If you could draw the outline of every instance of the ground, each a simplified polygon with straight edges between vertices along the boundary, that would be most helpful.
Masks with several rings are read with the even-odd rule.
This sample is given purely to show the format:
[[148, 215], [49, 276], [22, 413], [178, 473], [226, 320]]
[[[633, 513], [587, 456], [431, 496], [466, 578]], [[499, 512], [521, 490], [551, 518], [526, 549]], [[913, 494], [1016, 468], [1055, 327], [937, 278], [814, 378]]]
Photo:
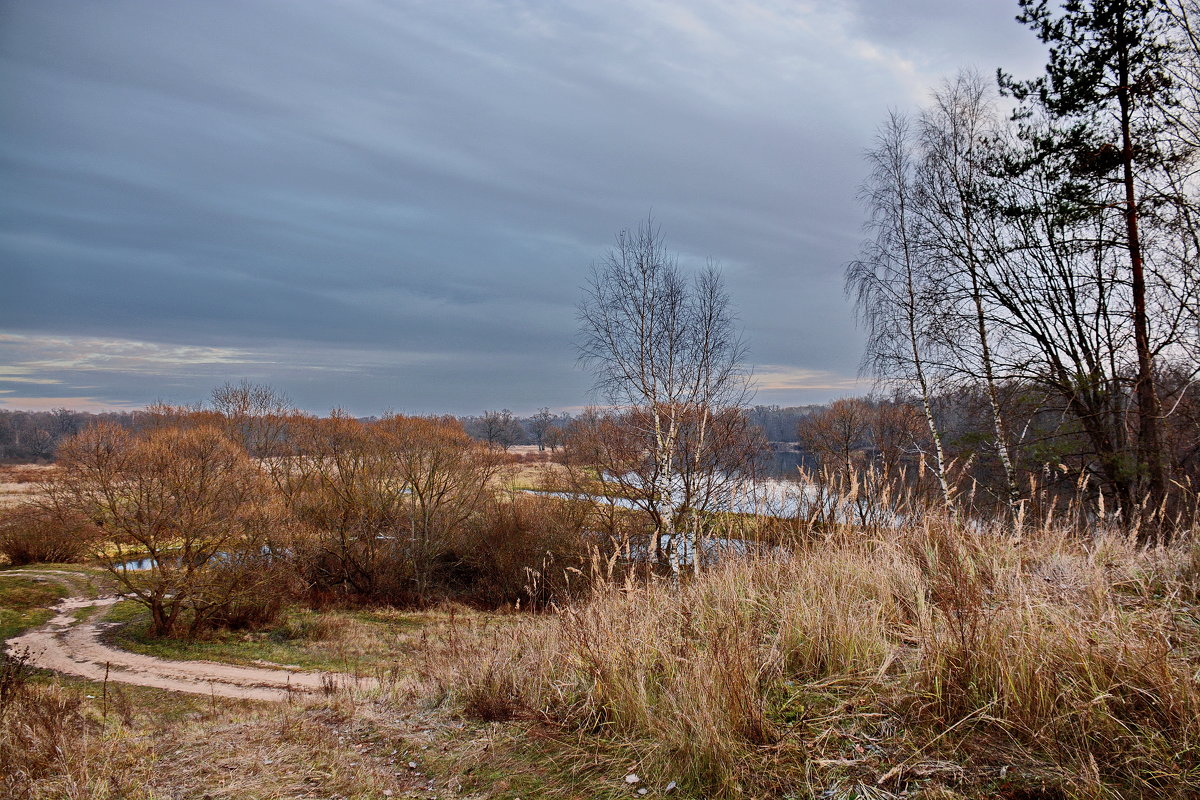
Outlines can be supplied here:
[[484, 723], [457, 714], [431, 660], [445, 658], [462, 639], [509, 623], [511, 615], [489, 615], [458, 608], [416, 613], [391, 610], [314, 612], [296, 609], [276, 628], [188, 643], [150, 638], [144, 613], [136, 604], [116, 598], [104, 570], [66, 565], [0, 570], [0, 618], [10, 653], [27, 655], [32, 685], [79, 706], [73, 745], [28, 786], [30, 797], [194, 798], [526, 798], [637, 797], [647, 783], [631, 784], [578, 743], [534, 719]]

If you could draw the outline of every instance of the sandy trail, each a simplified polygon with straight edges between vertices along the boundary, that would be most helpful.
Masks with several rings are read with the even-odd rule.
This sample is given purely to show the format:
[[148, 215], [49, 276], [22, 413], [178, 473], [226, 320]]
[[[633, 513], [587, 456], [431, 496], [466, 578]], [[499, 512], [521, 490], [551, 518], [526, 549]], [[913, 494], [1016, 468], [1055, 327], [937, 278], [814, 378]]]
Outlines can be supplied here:
[[[63, 599], [54, 608], [58, 614], [46, 624], [7, 641], [7, 652], [15, 653], [27, 650], [31, 665], [97, 681], [112, 681], [182, 692], [254, 700], [283, 701], [297, 693], [329, 691], [338, 688], [373, 685], [373, 680], [340, 673], [305, 672], [282, 668], [245, 667], [206, 661], [172, 661], [112, 648], [100, 642], [100, 631], [112, 624], [98, 621], [105, 608], [119, 602], [120, 597], [111, 595], [91, 599], [75, 595]], [[66, 576], [79, 575], [67, 572], [46, 570], [0, 573], [0, 577], [40, 577], [60, 583], [75, 593], [79, 590]], [[77, 614], [81, 609], [92, 609], [91, 613]]]

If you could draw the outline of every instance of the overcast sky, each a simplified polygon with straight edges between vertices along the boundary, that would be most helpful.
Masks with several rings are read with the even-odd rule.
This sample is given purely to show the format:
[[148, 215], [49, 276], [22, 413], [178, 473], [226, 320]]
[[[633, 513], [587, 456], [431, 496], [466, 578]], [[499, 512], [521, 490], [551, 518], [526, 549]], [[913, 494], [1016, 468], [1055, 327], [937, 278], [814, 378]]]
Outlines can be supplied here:
[[586, 0], [302, 0], [201, 2], [0, 0], [0, 407], [90, 409], [200, 400], [226, 379], [271, 383], [309, 411], [478, 413], [486, 408], [572, 408], [589, 402], [590, 377], [574, 365], [575, 307], [590, 264], [603, 256], [617, 231], [652, 214], [685, 265], [719, 261], [741, 318], [759, 382], [757, 403], [798, 404], [854, 393], [862, 339], [841, 288], [844, 265], [856, 253], [863, 215], [854, 198], [863, 174], [861, 154], [889, 107], [912, 109], [936, 82], [963, 67], [1034, 74], [1042, 59], [1035, 37], [1015, 22], [1016, 0]]

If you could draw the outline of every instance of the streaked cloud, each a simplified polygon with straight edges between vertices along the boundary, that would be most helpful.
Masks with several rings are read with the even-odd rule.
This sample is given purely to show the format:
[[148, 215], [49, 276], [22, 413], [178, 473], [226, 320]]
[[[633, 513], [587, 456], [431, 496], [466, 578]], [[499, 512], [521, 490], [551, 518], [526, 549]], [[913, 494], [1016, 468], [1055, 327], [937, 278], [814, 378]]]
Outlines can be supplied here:
[[12, 377], [53, 370], [127, 372], [169, 372], [197, 365], [231, 365], [256, 363], [247, 351], [228, 348], [204, 347], [88, 337], [58, 337], [0, 333], [0, 353], [15, 366], [0, 367], [0, 381], [55, 382], [42, 379]]
[[467, 413], [504, 405], [520, 411], [584, 404], [590, 380], [574, 368], [574, 306], [589, 263], [602, 256], [616, 231], [653, 212], [685, 264], [722, 263], [756, 363], [770, 365], [762, 391], [813, 399], [841, 392], [859, 359], [861, 340], [842, 292], [841, 267], [855, 252], [862, 217], [855, 201], [863, 149], [888, 107], [915, 104], [933, 81], [961, 65], [1034, 67], [1032, 36], [1015, 25], [1012, 0], [817, 1], [471, 0], [447, 4], [400, 0], [213, 0], [203, 3], [114, 0], [83, 4], [8, 3], [0, 14], [0, 279], [0, 365], [0, 384], [99, 404], [200, 399], [215, 382], [243, 378], [275, 384], [307, 408]]
[[758, 386], [759, 402], [769, 397], [771, 402], [779, 402], [779, 398], [795, 397], [809, 402], [819, 399], [867, 393], [871, 388], [872, 382], [832, 371], [814, 370], [784, 365], [763, 365], [753, 373]]
[[[81, 411], [94, 412], [135, 410], [146, 404], [141, 402], [121, 403], [85, 396], [72, 395], [64, 397], [0, 397], [0, 409], [43, 411], [65, 408]], [[8, 390], [0, 390], [1, 395]]]

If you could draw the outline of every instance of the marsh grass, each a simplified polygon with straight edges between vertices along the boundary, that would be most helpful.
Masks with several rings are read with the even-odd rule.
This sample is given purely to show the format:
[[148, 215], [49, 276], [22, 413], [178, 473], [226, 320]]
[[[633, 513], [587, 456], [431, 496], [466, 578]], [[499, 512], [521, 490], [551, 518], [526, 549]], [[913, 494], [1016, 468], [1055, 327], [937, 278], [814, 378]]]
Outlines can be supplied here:
[[1196, 550], [1189, 542], [1146, 550], [1115, 536], [1082, 541], [1059, 529], [1030, 530], [1020, 537], [932, 518], [871, 538], [845, 528], [797, 546], [791, 555], [726, 563], [682, 584], [601, 585], [587, 602], [459, 643], [459, 655], [443, 662], [464, 711], [487, 719], [536, 718], [634, 754], [645, 771], [707, 796], [799, 796], [860, 784], [880, 793], [945, 790], [976, 796], [1195, 796], [1200, 790], [1200, 633], [1194, 611]]

